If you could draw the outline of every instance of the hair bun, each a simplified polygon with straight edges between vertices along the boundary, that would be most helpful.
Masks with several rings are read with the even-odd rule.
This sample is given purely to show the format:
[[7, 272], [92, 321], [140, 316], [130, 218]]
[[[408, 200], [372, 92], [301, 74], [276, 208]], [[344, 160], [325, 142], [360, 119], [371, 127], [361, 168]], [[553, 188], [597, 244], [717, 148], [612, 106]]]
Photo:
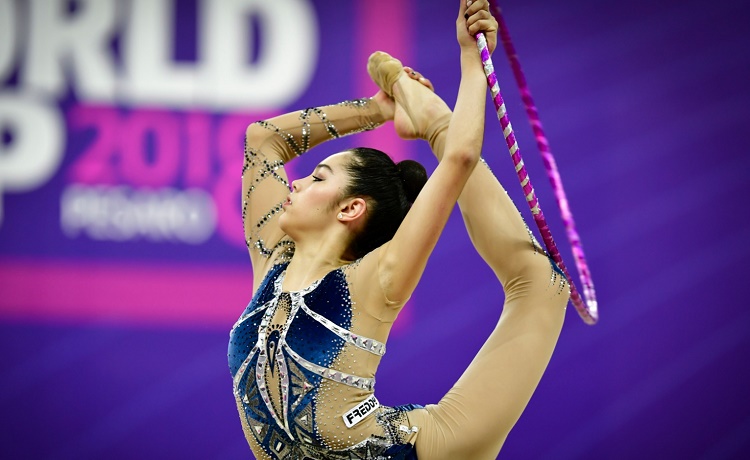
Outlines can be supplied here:
[[410, 204], [414, 202], [427, 180], [427, 174], [425, 168], [417, 161], [407, 159], [402, 161], [397, 164], [398, 172], [401, 179], [406, 197]]

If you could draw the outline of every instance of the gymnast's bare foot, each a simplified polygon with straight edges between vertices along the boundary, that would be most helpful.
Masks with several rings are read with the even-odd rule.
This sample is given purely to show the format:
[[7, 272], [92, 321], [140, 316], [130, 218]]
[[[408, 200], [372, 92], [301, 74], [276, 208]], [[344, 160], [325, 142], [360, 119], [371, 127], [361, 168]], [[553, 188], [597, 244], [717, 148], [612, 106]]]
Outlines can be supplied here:
[[393, 117], [395, 128], [399, 136], [405, 139], [427, 138], [430, 131], [434, 131], [433, 123], [445, 123], [451, 112], [449, 108], [441, 98], [434, 93], [431, 82], [410, 68], [404, 68], [398, 60], [383, 52], [377, 52], [371, 55], [368, 64], [368, 73], [383, 92], [392, 96], [395, 101], [395, 105]]

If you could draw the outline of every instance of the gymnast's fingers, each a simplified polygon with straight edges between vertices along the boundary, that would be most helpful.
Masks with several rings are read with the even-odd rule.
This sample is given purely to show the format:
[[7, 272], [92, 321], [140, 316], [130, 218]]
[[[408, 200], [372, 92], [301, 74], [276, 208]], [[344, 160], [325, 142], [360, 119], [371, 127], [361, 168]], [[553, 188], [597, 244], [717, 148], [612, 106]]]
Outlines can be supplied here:
[[429, 89], [434, 92], [435, 91], [434, 86], [430, 80], [420, 75], [419, 79], [418, 81]]
[[481, 10], [476, 13], [467, 19], [467, 31], [473, 36], [480, 32], [484, 33], [487, 39], [490, 53], [494, 50], [497, 40], [498, 23], [495, 18], [491, 15], [489, 11]]
[[488, 0], [475, 0], [471, 2], [467, 2], [467, 6], [463, 17], [467, 19], [471, 16], [475, 14], [480, 11], [485, 11], [489, 12], [490, 5]]
[[498, 24], [496, 20], [492, 17], [490, 13], [485, 11], [480, 11], [480, 12], [470, 17], [467, 21], [468, 32], [473, 35], [480, 32], [489, 33], [497, 31]]
[[434, 92], [434, 87], [430, 80], [426, 78], [420, 73], [416, 71], [411, 67], [405, 66], [404, 70], [408, 75], [412, 79], [417, 81], [429, 89]]

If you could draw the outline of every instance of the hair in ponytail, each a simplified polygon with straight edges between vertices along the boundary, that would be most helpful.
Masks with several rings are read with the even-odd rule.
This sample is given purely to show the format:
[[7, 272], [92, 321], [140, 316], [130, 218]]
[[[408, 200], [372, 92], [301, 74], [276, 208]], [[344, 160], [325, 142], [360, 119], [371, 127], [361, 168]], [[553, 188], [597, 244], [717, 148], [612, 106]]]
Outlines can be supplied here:
[[413, 160], [404, 160], [397, 164], [387, 155], [379, 150], [368, 148], [356, 148], [351, 150], [352, 158], [347, 167], [350, 178], [348, 186], [344, 194], [347, 197], [359, 196], [365, 198], [368, 204], [367, 218], [364, 228], [352, 241], [350, 251], [355, 258], [359, 258], [390, 240], [394, 235], [427, 180], [425, 168], [419, 163]]
[[427, 175], [424, 167], [416, 161], [407, 159], [396, 164], [401, 182], [404, 189], [405, 196], [410, 205], [414, 202], [427, 180]]

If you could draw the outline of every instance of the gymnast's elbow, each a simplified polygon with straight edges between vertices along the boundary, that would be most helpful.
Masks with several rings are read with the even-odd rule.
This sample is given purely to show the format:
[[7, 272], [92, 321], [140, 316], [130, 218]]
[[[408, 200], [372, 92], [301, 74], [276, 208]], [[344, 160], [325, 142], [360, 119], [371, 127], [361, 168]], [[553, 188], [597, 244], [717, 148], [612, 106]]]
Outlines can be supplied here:
[[458, 148], [452, 149], [446, 152], [443, 158], [442, 162], [448, 162], [458, 169], [471, 173], [478, 163], [480, 155], [480, 149], [476, 149], [466, 146]]
[[265, 140], [268, 136], [268, 130], [262, 127], [257, 121], [248, 125], [245, 132], [246, 140], [246, 144], [249, 146], [259, 147]]

